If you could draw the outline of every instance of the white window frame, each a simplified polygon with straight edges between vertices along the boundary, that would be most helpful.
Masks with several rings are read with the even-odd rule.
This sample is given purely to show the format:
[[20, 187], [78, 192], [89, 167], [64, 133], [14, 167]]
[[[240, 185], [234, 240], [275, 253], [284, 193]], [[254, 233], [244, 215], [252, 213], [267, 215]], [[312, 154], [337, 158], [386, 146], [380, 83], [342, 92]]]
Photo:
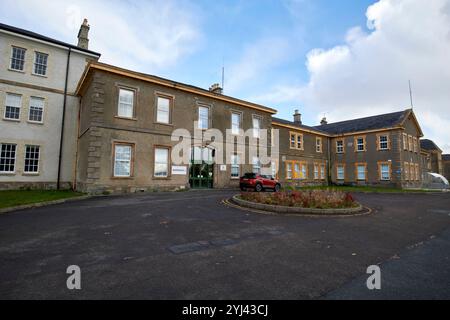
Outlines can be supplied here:
[[[119, 88], [118, 99], [118, 105], [117, 114], [119, 118], [133, 119], [134, 115], [135, 95], [136, 94], [135, 90], [124, 88]], [[122, 97], [122, 93], [132, 93], [131, 98], [132, 96], [131, 102], [123, 100]], [[127, 115], [130, 113], [128, 112], [124, 112], [124, 108], [128, 111], [132, 110], [131, 111], [131, 115]]]
[[[26, 60], [26, 55], [27, 49], [15, 46], [12, 46], [11, 51], [10, 64], [9, 66], [10, 70], [18, 71], [20, 72], [24, 72], [25, 68]], [[24, 51], [23, 52], [23, 59], [19, 59], [16, 57], [14, 57], [14, 51], [15, 49]], [[21, 69], [15, 68], [14, 67], [12, 62], [16, 60], [20, 62], [21, 62], [22, 67]]]
[[[379, 139], [379, 150], [383, 151], [388, 150], [389, 150], [389, 136], [387, 135], [381, 135], [377, 138]], [[382, 138], [385, 138], [386, 140], [387, 141], [382, 141]], [[381, 145], [383, 144], [387, 145], [384, 147]]]
[[314, 164], [314, 178], [315, 180], [319, 180], [319, 173], [320, 167], [319, 169], [319, 164]]
[[[9, 160], [9, 161], [13, 160], [13, 169], [14, 170], [10, 171], [1, 170], [0, 173], [5, 174], [14, 174], [16, 171], [16, 167], [17, 163], [16, 158], [17, 160], [17, 144], [11, 143], [0, 143], [0, 161], [4, 159], [5, 160]], [[14, 158], [10, 157], [8, 157], [2, 158], [2, 154], [3, 146], [9, 146], [14, 147]], [[8, 166], [11, 166], [11, 164], [8, 164]], [[10, 152], [12, 152], [11, 149]]]
[[323, 152], [322, 147], [322, 138], [318, 137], [316, 137], [316, 153], [321, 153]]
[[[389, 181], [391, 180], [390, 165], [391, 164], [385, 163], [381, 163], [380, 166], [380, 180], [383, 181]], [[385, 168], [382, 167], [387, 167], [387, 171], [383, 169]], [[385, 175], [387, 172], [387, 178]]]
[[[39, 174], [40, 168], [40, 146], [36, 145], [27, 145], [25, 146], [24, 165], [24, 173], [27, 174]], [[35, 156], [37, 153], [37, 158], [27, 158], [27, 153], [33, 153]], [[37, 165], [32, 165], [28, 164], [28, 170], [27, 167], [27, 161], [37, 161]], [[32, 167], [36, 167], [36, 171], [29, 170], [30, 165]], [[28, 148], [34, 148], [34, 152], [28, 152]]]
[[[114, 145], [114, 169], [113, 173], [114, 177], [121, 178], [128, 178], [132, 176], [133, 167], [133, 150], [134, 146], [130, 144], [121, 143], [117, 143], [115, 144]], [[117, 172], [117, 165], [118, 163], [122, 163], [124, 164], [128, 163], [129, 171], [127, 174], [122, 174]], [[119, 147], [120, 148], [129, 149], [129, 158], [123, 157], [125, 158], [118, 158], [118, 154], [126, 154], [123, 152], [118, 152]]]
[[[3, 117], [5, 120], [20, 121], [20, 117], [22, 106], [22, 95], [13, 93], [6, 93], [5, 104], [5, 108]], [[18, 117], [16, 118], [7, 117], [7, 111], [8, 107], [10, 108], [14, 108], [18, 109]], [[18, 97], [19, 100], [19, 104], [17, 105], [10, 105], [8, 102], [8, 97], [9, 97], [12, 96]]]
[[[32, 97], [34, 96], [30, 97], [30, 102], [29, 106], [28, 119], [29, 122], [38, 123], [43, 123], [44, 117], [45, 100], [44, 98], [36, 97]], [[38, 109], [39, 112], [40, 110], [41, 115], [41, 119], [40, 121], [36, 120], [32, 120], [31, 117], [32, 108], [34, 109]], [[41, 101], [42, 105], [40, 106], [32, 105], [33, 100], [37, 101]]]
[[[336, 140], [336, 153], [341, 154], [345, 153], [344, 152], [344, 140]], [[341, 143], [341, 145], [338, 144]]]
[[[170, 148], [166, 147], [156, 147], [154, 150], [154, 177], [157, 178], [168, 178], [170, 174], [169, 172], [170, 164]], [[166, 174], [164, 175], [157, 174], [157, 165], [165, 165], [166, 167]], [[164, 162], [158, 160], [157, 152], [159, 151], [163, 151], [167, 153]]]
[[256, 115], [253, 115], [252, 118], [253, 137], [259, 139], [260, 137], [260, 133], [262, 121], [261, 117]]
[[253, 156], [252, 161], [252, 172], [256, 174], [261, 174], [261, 165], [259, 157], [255, 156]]
[[[242, 120], [242, 114], [237, 112], [232, 112], [231, 119], [231, 126], [232, 134], [235, 135], [239, 135], [240, 133], [241, 126]], [[236, 124], [235, 119], [236, 121], [235, 117], [237, 117], [238, 122]]]
[[[337, 180], [343, 181], [344, 179], [345, 181], [345, 166], [343, 165], [337, 165]], [[341, 175], [342, 173], [342, 177]], [[341, 169], [343, 170], [340, 170]]]
[[[160, 95], [156, 95], [156, 121], [157, 123], [166, 124], [170, 124], [171, 122], [171, 109], [173, 101], [173, 99], [172, 98]], [[163, 109], [166, 108], [161, 106], [163, 105], [160, 105], [160, 101], [167, 101], [168, 105], [167, 106], [167, 110]], [[166, 122], [164, 118], [162, 119], [159, 117], [163, 115], [165, 116], [167, 113], [167, 120]]]
[[[367, 180], [366, 171], [366, 165], [360, 164], [359, 164], [357, 166], [357, 181], [365, 181]], [[364, 178], [360, 178], [360, 173], [361, 175], [360, 168], [363, 168], [362, 175], [363, 173]]]
[[326, 168], [325, 164], [320, 164], [320, 180], [325, 180], [325, 176]]
[[303, 180], [307, 180], [307, 164], [305, 163], [301, 163], [300, 166], [301, 170], [301, 174], [300, 179]]
[[[359, 152], [363, 152], [367, 149], [365, 147], [366, 142], [364, 137], [357, 137], [356, 140], [356, 151]], [[360, 150], [360, 146], [362, 146], [362, 150]], [[359, 140], [362, 140], [362, 143], [359, 142]]]
[[[43, 76], [43, 77], [47, 76], [48, 64], [48, 59], [49, 55], [46, 53], [35, 51], [35, 54], [33, 68], [33, 73], [34, 75]], [[39, 62], [38, 61], [38, 56], [40, 55], [44, 57], [45, 57], [45, 63]], [[43, 71], [44, 69], [44, 73], [42, 73], [36, 72], [37, 68], [36, 70], [37, 67], [42, 68]]]
[[239, 154], [234, 154], [232, 155], [231, 156], [231, 174], [230, 174], [232, 179], [238, 179], [240, 176]]
[[287, 180], [291, 180], [293, 177], [293, 165], [295, 165], [291, 162], [286, 162], [286, 178]]
[[[210, 108], [206, 106], [198, 106], [198, 129], [205, 130], [209, 129], [210, 110]], [[202, 117], [202, 110], [206, 110], [207, 114], [207, 118]]]

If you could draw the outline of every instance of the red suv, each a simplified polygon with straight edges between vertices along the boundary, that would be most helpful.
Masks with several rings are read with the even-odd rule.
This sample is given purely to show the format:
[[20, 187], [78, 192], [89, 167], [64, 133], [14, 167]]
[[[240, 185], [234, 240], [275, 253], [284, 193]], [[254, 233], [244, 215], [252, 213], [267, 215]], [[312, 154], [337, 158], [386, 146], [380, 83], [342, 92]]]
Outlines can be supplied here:
[[252, 189], [258, 192], [264, 191], [266, 189], [271, 189], [275, 191], [275, 192], [279, 192], [281, 188], [281, 184], [276, 180], [270, 176], [263, 175], [252, 173], [247, 173], [242, 177], [240, 179], [240, 190], [244, 191], [248, 189]]

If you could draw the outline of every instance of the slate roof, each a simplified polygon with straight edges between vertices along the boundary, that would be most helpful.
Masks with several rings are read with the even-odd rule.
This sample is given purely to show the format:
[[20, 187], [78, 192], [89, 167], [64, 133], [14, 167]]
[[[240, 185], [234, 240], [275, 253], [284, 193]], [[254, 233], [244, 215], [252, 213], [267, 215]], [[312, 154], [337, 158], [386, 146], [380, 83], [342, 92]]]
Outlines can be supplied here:
[[432, 140], [426, 139], [421, 139], [420, 142], [421, 149], [428, 150], [428, 151], [435, 150], [441, 150]]
[[93, 51], [81, 48], [75, 45], [63, 42], [40, 34], [23, 29], [4, 24], [0, 23], [0, 30], [3, 30], [14, 33], [29, 37], [43, 41], [55, 44], [61, 46], [73, 49], [90, 54], [95, 55], [100, 57], [102, 55], [101, 54]]
[[442, 155], [442, 160], [445, 161], [450, 161], [450, 154], [446, 154]]
[[326, 125], [315, 126], [314, 129], [326, 132], [330, 134], [344, 134], [354, 132], [364, 131], [369, 130], [374, 130], [388, 128], [401, 124], [408, 115], [410, 111], [410, 109], [402, 111], [391, 113], [368, 117], [344, 121], [326, 124]]
[[272, 117], [272, 121], [275, 122], [288, 125], [302, 129], [313, 131], [323, 134], [328, 134], [327, 132], [320, 130], [314, 127], [307, 126], [302, 124], [300, 125], [294, 122], [278, 118], [274, 117]]

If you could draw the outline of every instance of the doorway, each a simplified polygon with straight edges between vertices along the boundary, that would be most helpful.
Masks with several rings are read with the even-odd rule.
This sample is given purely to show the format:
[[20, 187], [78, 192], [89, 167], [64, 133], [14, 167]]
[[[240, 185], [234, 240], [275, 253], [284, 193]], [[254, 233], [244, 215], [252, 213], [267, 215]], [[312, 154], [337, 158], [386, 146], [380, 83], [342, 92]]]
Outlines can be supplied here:
[[206, 147], [193, 147], [191, 153], [191, 162], [189, 172], [189, 181], [191, 189], [212, 189], [214, 184], [214, 170], [213, 149]]

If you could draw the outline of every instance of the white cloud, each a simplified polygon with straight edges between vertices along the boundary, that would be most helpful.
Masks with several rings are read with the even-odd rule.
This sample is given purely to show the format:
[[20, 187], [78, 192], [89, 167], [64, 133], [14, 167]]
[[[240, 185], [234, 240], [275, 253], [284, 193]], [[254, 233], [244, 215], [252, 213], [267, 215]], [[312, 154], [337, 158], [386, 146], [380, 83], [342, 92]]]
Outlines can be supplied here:
[[100, 52], [104, 62], [148, 72], [153, 72], [174, 65], [184, 56], [194, 51], [202, 39], [199, 27], [200, 15], [196, 7], [185, 2], [168, 0], [142, 1], [113, 1], [101, 0], [97, 1], [83, 0], [68, 1], [48, 0], [3, 0], [2, 7], [15, 8], [1, 15], [7, 15], [8, 20], [20, 21], [22, 24], [35, 26], [31, 29], [39, 32], [42, 28], [60, 38], [75, 44], [78, 30], [83, 18], [87, 17], [91, 25], [90, 40], [90, 49]]
[[334, 121], [406, 109], [410, 106], [408, 86], [408, 80], [412, 80], [415, 110], [427, 138], [433, 139], [445, 152], [450, 153], [450, 0], [380, 0], [368, 8], [366, 15], [370, 31], [366, 33], [359, 27], [350, 29], [343, 44], [327, 50], [315, 49], [308, 54], [306, 64], [310, 74], [309, 82], [305, 85], [296, 85], [276, 86], [270, 95], [261, 96], [259, 100], [263, 103], [279, 103], [286, 100], [285, 92], [291, 92], [290, 97], [301, 103], [306, 109], [315, 111], [319, 119], [322, 112], [326, 112], [329, 120]]

